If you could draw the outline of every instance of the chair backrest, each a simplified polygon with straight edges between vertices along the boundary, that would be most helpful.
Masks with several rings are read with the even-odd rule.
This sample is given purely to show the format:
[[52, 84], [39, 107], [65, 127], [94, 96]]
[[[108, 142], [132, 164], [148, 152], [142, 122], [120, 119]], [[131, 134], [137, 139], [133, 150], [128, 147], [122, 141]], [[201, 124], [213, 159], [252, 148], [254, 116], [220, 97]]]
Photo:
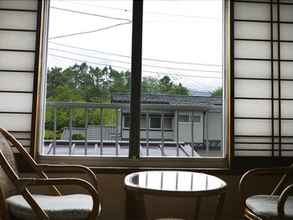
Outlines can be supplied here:
[[18, 172], [16, 163], [14, 155], [11, 147], [11, 143], [7, 140], [1, 132], [0, 133], [0, 208], [1, 210], [0, 215], [0, 219], [4, 220], [5, 219], [9, 219], [5, 199], [8, 197], [17, 193], [17, 190], [15, 185], [13, 181], [14, 178], [11, 176], [11, 172], [7, 172], [8, 167], [12, 169], [15, 174], [19, 173]]
[[[9, 176], [9, 175], [3, 167], [7, 164], [2, 164], [4, 163], [1, 159], [0, 162], [0, 167], [1, 165], [0, 172], [0, 187], [1, 195], [4, 199], [8, 197], [9, 196], [13, 195], [17, 192], [16, 189], [15, 185], [12, 180], [11, 176]], [[0, 131], [0, 151], [1, 155], [0, 156], [4, 156], [6, 160], [13, 169], [15, 173], [19, 173], [18, 172], [14, 155], [10, 144]]]

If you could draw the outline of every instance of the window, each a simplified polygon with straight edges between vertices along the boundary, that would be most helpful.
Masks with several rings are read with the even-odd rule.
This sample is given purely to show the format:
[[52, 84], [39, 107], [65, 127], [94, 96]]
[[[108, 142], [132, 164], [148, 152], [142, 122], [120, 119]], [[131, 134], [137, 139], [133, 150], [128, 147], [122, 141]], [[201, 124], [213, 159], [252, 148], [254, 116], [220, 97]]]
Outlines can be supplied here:
[[173, 128], [173, 117], [165, 117], [163, 122], [164, 124], [164, 129], [168, 130], [172, 130]]
[[[51, 0], [48, 7], [47, 66], [44, 101], [46, 108], [43, 123], [44, 128], [42, 156], [85, 156], [142, 158], [147, 157], [167, 157], [197, 160], [198, 158], [213, 157], [223, 158], [224, 146], [223, 123], [225, 99], [224, 95], [223, 48], [223, 31], [224, 1], [216, 0], [177, 1], [171, 0], [161, 1], [143, 0], [144, 8], [141, 12], [141, 1], [124, 0], [114, 1], [93, 0], [89, 1], [73, 0], [64, 1], [58, 0]], [[211, 149], [209, 144], [213, 141], [220, 143], [217, 148]]]
[[160, 129], [161, 127], [161, 119], [160, 115], [151, 115], [150, 118], [150, 128], [153, 129]]
[[124, 128], [129, 128], [130, 126], [130, 116], [128, 115], [124, 115], [124, 124], [123, 122]]
[[200, 123], [201, 119], [201, 117], [199, 116], [193, 116], [192, 119], [192, 121], [196, 123]]
[[180, 115], [179, 118], [179, 122], [189, 122], [189, 115]]
[[193, 121], [195, 123], [200, 123], [201, 121], [201, 116], [189, 114], [185, 114], [187, 115], [179, 115], [179, 122], [189, 122]]

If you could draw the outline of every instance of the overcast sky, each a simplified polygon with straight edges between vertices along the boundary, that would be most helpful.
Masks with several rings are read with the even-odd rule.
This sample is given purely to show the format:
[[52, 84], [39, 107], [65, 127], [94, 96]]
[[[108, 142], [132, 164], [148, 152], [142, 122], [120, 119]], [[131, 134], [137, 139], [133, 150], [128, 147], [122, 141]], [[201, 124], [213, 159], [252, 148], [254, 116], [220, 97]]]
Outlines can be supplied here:
[[[191, 90], [211, 91], [222, 85], [222, 55], [223, 51], [222, 24], [222, 0], [144, 0], [144, 9], [143, 48], [143, 76], [161, 77], [168, 74], [174, 81], [180, 82]], [[52, 0], [50, 12], [48, 66], [59, 66], [66, 67], [75, 63], [86, 62], [93, 66], [101, 66], [110, 65], [119, 70], [130, 70], [132, 1], [126, 0], [87, 0]]]

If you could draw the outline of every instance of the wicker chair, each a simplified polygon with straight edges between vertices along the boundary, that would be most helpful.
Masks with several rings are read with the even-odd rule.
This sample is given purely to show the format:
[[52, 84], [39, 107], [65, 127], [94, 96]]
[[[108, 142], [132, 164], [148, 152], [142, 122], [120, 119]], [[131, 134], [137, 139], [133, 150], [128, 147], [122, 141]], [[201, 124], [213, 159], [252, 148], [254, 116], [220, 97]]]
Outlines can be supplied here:
[[[289, 176], [293, 174], [293, 167], [292, 165], [288, 167], [266, 168], [262, 168], [254, 169], [250, 170], [244, 174], [241, 178], [239, 186], [240, 192], [240, 197], [241, 207], [244, 218], [248, 219], [259, 220], [272, 220], [293, 219], [293, 196], [289, 196], [293, 191], [293, 185], [284, 186], [286, 181]], [[257, 175], [274, 175], [281, 176], [280, 180], [269, 195], [257, 195], [247, 196], [245, 189], [245, 187], [250, 177], [254, 176]]]
[[[98, 191], [98, 186], [95, 174], [88, 168], [83, 166], [61, 165], [55, 165], [37, 164], [20, 143], [8, 132], [4, 129], [0, 128], [0, 210], [0, 220], [7, 220], [17, 219], [28, 220], [47, 220], [51, 219], [58, 220], [96, 220], [101, 211], [101, 200]], [[15, 147], [31, 167], [34, 172], [38, 177], [34, 178], [21, 178], [18, 173], [13, 152], [11, 147]], [[85, 172], [91, 179], [92, 183], [78, 178], [48, 178], [45, 171], [62, 172], [72, 171], [75, 172]], [[89, 194], [82, 194], [62, 195], [60, 191], [56, 186], [60, 185], [77, 185], [87, 190]], [[28, 188], [32, 186], [47, 186], [50, 191], [50, 195], [32, 194]]]

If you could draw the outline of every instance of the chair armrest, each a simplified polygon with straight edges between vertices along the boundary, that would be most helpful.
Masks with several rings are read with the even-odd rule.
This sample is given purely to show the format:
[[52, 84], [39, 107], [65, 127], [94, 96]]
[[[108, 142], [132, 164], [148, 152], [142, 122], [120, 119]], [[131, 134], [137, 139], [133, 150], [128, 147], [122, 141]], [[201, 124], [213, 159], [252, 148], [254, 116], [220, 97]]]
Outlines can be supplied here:
[[260, 168], [252, 169], [248, 171], [244, 174], [242, 176], [239, 183], [240, 199], [240, 204], [243, 211], [243, 208], [244, 210], [246, 197], [245, 192], [245, 186], [249, 178], [250, 177], [254, 175], [263, 175], [267, 174], [274, 175], [281, 175], [293, 173], [293, 167], [289, 167], [291, 166], [287, 167], [283, 167], [267, 168]]
[[37, 167], [43, 171], [48, 171], [59, 172], [63, 171], [68, 172], [74, 171], [81, 172], [87, 174], [89, 178], [90, 178], [93, 185], [100, 193], [101, 191], [99, 187], [98, 181], [96, 176], [92, 170], [85, 166], [77, 165], [72, 165], [54, 164], [38, 164]]
[[52, 185], [77, 185], [87, 190], [91, 196], [93, 200], [93, 205], [92, 212], [91, 212], [89, 220], [95, 220], [97, 216], [99, 216], [101, 212], [101, 201], [99, 195], [97, 191], [91, 184], [84, 180], [77, 178], [51, 178], [47, 179], [37, 178], [20, 178], [17, 183], [25, 189], [29, 186], [42, 186], [47, 185], [45, 186]]
[[278, 215], [280, 219], [284, 219], [285, 217], [285, 210], [284, 208], [286, 200], [287, 202], [288, 197], [293, 191], [293, 184], [292, 184], [288, 186], [282, 191], [282, 192], [278, 200]]

